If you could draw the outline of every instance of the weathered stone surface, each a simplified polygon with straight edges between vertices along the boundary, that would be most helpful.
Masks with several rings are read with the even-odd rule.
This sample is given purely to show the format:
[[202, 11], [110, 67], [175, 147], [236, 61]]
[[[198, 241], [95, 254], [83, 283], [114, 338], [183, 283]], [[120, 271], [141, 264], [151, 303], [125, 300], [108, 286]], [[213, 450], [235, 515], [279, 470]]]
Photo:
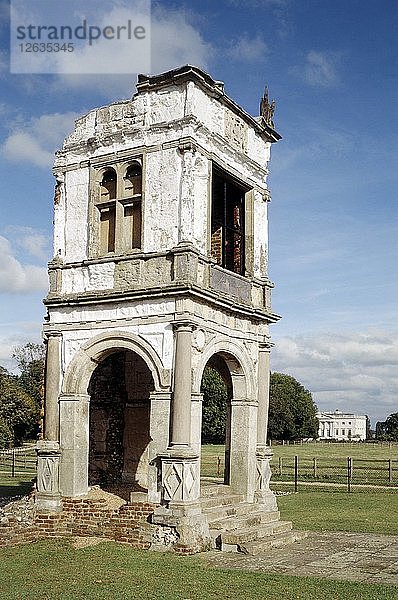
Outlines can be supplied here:
[[[56, 523], [75, 534], [111, 536], [111, 526], [93, 515], [101, 509], [87, 497], [90, 484], [112, 485], [124, 498], [139, 500], [134, 509], [123, 507], [106, 517], [117, 529], [114, 539], [146, 545], [171, 545], [182, 554], [205, 548], [210, 543], [209, 529], [200, 507], [201, 381], [206, 364], [216, 365], [229, 387], [225, 483], [248, 502], [273, 512], [275, 500], [269, 490], [269, 464], [255, 453], [265, 442], [257, 427], [260, 374], [259, 347], [269, 341], [269, 325], [280, 318], [271, 311], [268, 265], [267, 208], [269, 197], [267, 180], [270, 145], [280, 137], [270, 126], [249, 115], [225, 94], [223, 85], [196, 67], [186, 66], [158, 76], [140, 76], [134, 98], [93, 110], [76, 122], [76, 127], [57, 154], [54, 171], [57, 180], [54, 214], [54, 258], [50, 264], [51, 289], [46, 302], [48, 313], [44, 327], [45, 336], [57, 338], [57, 352], [48, 352], [49, 388], [47, 414], [49, 441], [60, 444], [59, 479], [52, 459], [41, 457], [40, 510], [51, 509], [50, 494], [63, 493], [63, 508]], [[156, 533], [146, 525], [124, 527], [121, 514], [148, 515], [145, 503], [160, 504]], [[260, 411], [262, 420], [267, 410], [265, 403]]]

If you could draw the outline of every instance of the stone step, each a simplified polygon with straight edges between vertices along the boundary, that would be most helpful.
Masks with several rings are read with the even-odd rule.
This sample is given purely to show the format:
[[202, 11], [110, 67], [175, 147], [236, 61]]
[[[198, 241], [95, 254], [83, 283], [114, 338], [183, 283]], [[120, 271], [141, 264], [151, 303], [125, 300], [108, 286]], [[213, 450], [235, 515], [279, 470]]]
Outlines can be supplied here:
[[234, 545], [241, 546], [246, 543], [269, 538], [270, 537], [279, 534], [291, 532], [293, 523], [285, 521], [274, 521], [274, 522], [262, 524], [253, 527], [249, 527], [245, 529], [233, 530], [221, 533], [222, 542], [229, 545]]
[[[274, 547], [282, 547], [304, 538], [308, 535], [306, 532], [291, 531], [277, 533], [265, 538], [259, 539], [253, 541], [243, 542], [237, 545], [237, 551], [250, 555], [255, 556], [263, 553]], [[227, 544], [225, 548], [227, 550]]]
[[239, 511], [226, 516], [215, 515], [215, 513], [207, 513], [208, 522], [211, 529], [226, 531], [230, 531], [236, 529], [246, 529], [257, 525], [279, 521], [280, 515], [279, 511], [268, 512], [255, 510], [251, 511], [247, 510], [247, 507], [238, 505]]
[[212, 496], [227, 495], [231, 493], [231, 489], [228, 485], [217, 483], [201, 483], [201, 489], [200, 493], [202, 498]]
[[243, 495], [232, 493], [228, 493], [230, 494], [217, 495], [205, 497], [201, 497], [200, 502], [203, 511], [205, 512], [210, 509], [217, 507], [223, 507], [228, 506], [233, 507], [243, 502]]
[[208, 521], [210, 522], [221, 519], [231, 517], [231, 518], [242, 515], [248, 515], [253, 513], [258, 512], [258, 505], [241, 502], [236, 502], [238, 503], [230, 504], [218, 505], [207, 507], [202, 506], [203, 513], [207, 516]]

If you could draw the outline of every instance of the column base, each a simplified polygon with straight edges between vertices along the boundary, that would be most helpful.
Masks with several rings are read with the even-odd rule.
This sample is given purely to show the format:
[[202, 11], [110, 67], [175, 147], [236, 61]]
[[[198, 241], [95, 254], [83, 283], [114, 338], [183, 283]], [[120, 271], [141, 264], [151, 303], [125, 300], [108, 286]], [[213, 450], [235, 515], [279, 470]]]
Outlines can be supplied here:
[[35, 504], [36, 508], [39, 513], [58, 513], [62, 511], [62, 502], [60, 494], [48, 494], [36, 492], [35, 497]]
[[258, 446], [256, 452], [256, 489], [254, 498], [256, 502], [262, 504], [267, 510], [272, 511], [278, 510], [276, 499], [274, 494], [269, 487], [270, 480], [272, 474], [270, 464], [273, 454], [272, 450], [266, 446]]
[[151, 521], [163, 528], [170, 528], [174, 533], [175, 540], [172, 546], [173, 550], [180, 553], [194, 553], [210, 549], [212, 544], [207, 519], [202, 513], [200, 502], [200, 470], [199, 455], [187, 446], [175, 446], [168, 449], [168, 453], [159, 457], [161, 465], [161, 485], [162, 505], [155, 510]]
[[37, 491], [35, 495], [35, 504], [39, 512], [60, 512], [62, 509], [61, 495], [59, 491], [59, 465], [61, 454], [59, 443], [55, 441], [43, 440], [39, 440], [36, 447], [38, 461], [37, 466]]
[[152, 517], [152, 523], [168, 529], [174, 532], [174, 542], [171, 548], [177, 552], [190, 554], [209, 550], [213, 547], [207, 519], [202, 513], [199, 501], [194, 503], [170, 503], [169, 507], [161, 506], [155, 510]]

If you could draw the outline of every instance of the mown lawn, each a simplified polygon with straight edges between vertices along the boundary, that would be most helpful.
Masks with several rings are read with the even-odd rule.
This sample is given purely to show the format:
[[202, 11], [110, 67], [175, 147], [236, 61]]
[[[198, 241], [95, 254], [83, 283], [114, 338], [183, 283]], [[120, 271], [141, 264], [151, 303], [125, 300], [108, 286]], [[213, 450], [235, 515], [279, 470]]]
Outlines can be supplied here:
[[292, 521], [295, 529], [314, 531], [338, 531], [372, 533], [392, 535], [398, 535], [398, 492], [373, 492], [369, 491], [356, 493], [338, 492], [324, 492], [304, 491], [300, 493], [283, 496], [278, 496], [277, 500], [282, 519]]
[[319, 458], [326, 458], [331, 460], [338, 459], [344, 459], [349, 457], [366, 460], [387, 460], [389, 459], [398, 460], [398, 444], [394, 444], [358, 443], [354, 442], [348, 443], [337, 443], [318, 442], [314, 443], [293, 444], [285, 445], [273, 445], [272, 450], [274, 454], [274, 460], [280, 457], [293, 457], [296, 455], [300, 458], [306, 459]]
[[208, 566], [204, 557], [184, 557], [134, 550], [129, 547], [109, 542], [82, 549], [74, 549], [67, 540], [49, 541], [0, 550], [0, 597], [5, 600], [22, 600], [36, 598], [43, 600], [119, 600], [233, 600], [240, 598], [247, 600], [298, 600], [397, 600], [398, 591], [396, 587], [318, 579], [220, 569]]

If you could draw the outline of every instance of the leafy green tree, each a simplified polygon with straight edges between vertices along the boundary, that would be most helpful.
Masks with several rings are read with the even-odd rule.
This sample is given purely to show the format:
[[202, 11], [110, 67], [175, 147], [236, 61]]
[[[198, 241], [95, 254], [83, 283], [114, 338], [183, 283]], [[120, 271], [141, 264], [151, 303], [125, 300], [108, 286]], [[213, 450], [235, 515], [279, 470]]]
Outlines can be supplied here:
[[398, 441], [398, 413], [392, 413], [387, 417], [386, 421], [382, 422], [377, 422], [376, 427], [376, 439], [383, 441]]
[[10, 445], [10, 442], [15, 445], [21, 444], [23, 440], [30, 436], [35, 424], [38, 420], [39, 414], [34, 401], [20, 386], [17, 377], [10, 374], [2, 367], [0, 374], [0, 443], [2, 439], [3, 447]]
[[200, 391], [203, 393], [202, 432], [202, 443], [221, 444], [225, 443], [225, 429], [227, 413], [227, 406], [228, 396], [227, 387], [223, 379], [217, 370], [211, 367], [205, 367]]
[[270, 377], [270, 400], [268, 430], [268, 439], [274, 439], [293, 440], [305, 438], [316, 438], [318, 434], [318, 420], [316, 416], [317, 409], [313, 401], [311, 393], [307, 390], [293, 377], [289, 375], [280, 373], [272, 373]]
[[45, 348], [44, 344], [30, 343], [14, 348], [13, 357], [17, 363], [20, 371], [20, 375], [18, 379], [21, 388], [34, 400], [38, 410], [40, 411], [43, 405], [44, 383], [45, 357]]
[[41, 428], [41, 416], [43, 415], [44, 393], [45, 355], [45, 348], [44, 344], [38, 344], [30, 342], [14, 349], [13, 356], [17, 363], [20, 371], [18, 379], [19, 386], [34, 400], [37, 416], [36, 422], [32, 424], [31, 430], [27, 432], [28, 437], [36, 438]]

